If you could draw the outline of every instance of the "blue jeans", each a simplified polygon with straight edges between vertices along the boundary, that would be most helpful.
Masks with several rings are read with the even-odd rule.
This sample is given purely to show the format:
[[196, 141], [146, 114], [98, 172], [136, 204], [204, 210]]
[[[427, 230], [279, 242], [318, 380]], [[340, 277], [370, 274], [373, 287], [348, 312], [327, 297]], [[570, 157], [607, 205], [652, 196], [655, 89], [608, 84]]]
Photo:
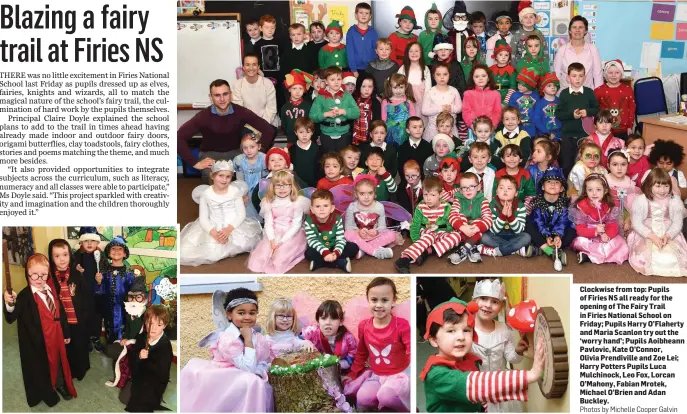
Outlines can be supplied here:
[[497, 234], [490, 231], [484, 233], [481, 240], [483, 244], [493, 247], [498, 247], [503, 256], [507, 256], [530, 244], [531, 238], [529, 234], [525, 232], [516, 233], [511, 230], [504, 230]]

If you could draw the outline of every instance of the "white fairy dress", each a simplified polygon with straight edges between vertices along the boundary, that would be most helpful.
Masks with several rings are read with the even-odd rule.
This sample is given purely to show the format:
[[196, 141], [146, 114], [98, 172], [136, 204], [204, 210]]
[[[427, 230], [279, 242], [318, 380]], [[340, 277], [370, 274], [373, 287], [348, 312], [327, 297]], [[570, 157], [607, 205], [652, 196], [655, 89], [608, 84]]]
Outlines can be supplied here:
[[[262, 229], [258, 221], [252, 218], [247, 218], [243, 197], [249, 189], [245, 182], [235, 181], [230, 184], [225, 194], [217, 194], [211, 186], [194, 190], [194, 194], [199, 195], [199, 218], [193, 222], [186, 225], [181, 232], [181, 264], [192, 266], [215, 263], [219, 260], [253, 250], [262, 237]], [[211, 229], [220, 230], [228, 226], [232, 225], [234, 229], [225, 244], [218, 243], [210, 234]]]

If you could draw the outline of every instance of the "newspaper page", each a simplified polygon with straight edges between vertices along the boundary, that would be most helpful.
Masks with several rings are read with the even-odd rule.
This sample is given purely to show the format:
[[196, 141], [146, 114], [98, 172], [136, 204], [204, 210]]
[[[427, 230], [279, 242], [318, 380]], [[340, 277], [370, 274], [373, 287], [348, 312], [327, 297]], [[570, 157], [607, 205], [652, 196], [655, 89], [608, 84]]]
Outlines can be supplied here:
[[3, 224], [18, 223], [47, 224], [60, 216], [93, 222], [133, 214], [143, 219], [173, 218], [175, 209], [173, 157], [176, 151], [173, 127], [175, 118], [176, 48], [172, 29], [175, 9], [144, 3], [71, 2], [65, 3], [6, 2], [1, 5], [0, 134], [0, 215]]

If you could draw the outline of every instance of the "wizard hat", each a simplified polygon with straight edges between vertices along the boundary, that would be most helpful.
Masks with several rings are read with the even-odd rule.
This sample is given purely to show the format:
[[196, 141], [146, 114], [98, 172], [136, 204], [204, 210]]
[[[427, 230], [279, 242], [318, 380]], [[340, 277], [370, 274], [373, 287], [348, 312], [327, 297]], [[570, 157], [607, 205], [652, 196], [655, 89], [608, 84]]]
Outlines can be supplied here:
[[123, 236], [119, 235], [121, 236], [116, 236], [106, 245], [104, 253], [105, 257], [109, 258], [110, 256], [110, 251], [112, 247], [118, 246], [123, 247], [123, 248], [125, 252], [125, 258], [126, 260], [129, 256], [129, 250], [126, 244], [126, 241]]

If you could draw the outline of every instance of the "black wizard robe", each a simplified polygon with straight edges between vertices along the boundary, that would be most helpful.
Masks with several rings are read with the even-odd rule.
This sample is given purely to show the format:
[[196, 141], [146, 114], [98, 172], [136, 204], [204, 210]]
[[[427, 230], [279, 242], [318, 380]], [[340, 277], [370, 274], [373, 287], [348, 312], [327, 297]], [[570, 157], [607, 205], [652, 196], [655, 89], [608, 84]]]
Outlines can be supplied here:
[[170, 372], [173, 356], [171, 342], [164, 333], [157, 342], [148, 349], [148, 359], [139, 359], [139, 352], [146, 347], [147, 334], [143, 332], [136, 336], [136, 342], [133, 347], [128, 353], [130, 368], [132, 375], [131, 396], [125, 410], [129, 412], [151, 412], [155, 410], [168, 410], [161, 406], [162, 398], [170, 379]]

